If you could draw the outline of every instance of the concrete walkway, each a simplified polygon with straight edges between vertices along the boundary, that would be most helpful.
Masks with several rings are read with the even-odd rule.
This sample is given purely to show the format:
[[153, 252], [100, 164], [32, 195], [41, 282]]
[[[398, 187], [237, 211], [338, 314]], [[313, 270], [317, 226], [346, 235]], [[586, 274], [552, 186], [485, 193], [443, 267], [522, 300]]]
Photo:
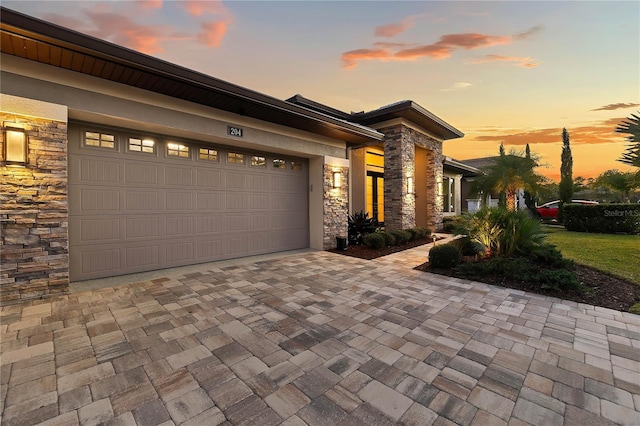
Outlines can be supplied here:
[[326, 252], [305, 252], [252, 261], [197, 266], [122, 285], [72, 293], [66, 296], [0, 308], [2, 425], [97, 425], [279, 425], [455, 425], [567, 425], [640, 424], [640, 316], [421, 272], [410, 269], [427, 258], [424, 246], [370, 262]]

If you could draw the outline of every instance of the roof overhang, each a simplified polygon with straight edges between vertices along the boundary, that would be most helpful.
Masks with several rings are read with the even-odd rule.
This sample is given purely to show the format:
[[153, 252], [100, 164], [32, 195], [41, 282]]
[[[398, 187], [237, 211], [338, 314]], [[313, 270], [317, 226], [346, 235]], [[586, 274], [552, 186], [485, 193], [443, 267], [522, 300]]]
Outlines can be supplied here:
[[450, 157], [445, 157], [443, 160], [443, 166], [448, 170], [458, 173], [462, 174], [466, 177], [480, 175], [484, 173], [479, 169], [468, 165], [461, 162]]
[[368, 125], [398, 118], [402, 118], [417, 124], [445, 140], [464, 137], [464, 133], [444, 121], [418, 104], [410, 100], [405, 100], [371, 111], [352, 114], [353, 120], [364, 125]]
[[48, 65], [142, 89], [241, 115], [318, 134], [335, 139], [358, 144], [374, 140], [381, 140], [384, 135], [368, 127], [337, 118], [254, 91], [93, 37], [1, 7], [0, 48], [3, 53], [24, 58]]

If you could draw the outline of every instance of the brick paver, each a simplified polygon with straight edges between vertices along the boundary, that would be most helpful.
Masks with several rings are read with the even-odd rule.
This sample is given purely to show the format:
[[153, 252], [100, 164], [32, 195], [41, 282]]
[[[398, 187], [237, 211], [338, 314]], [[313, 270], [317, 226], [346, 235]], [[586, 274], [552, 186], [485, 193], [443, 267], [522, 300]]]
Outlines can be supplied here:
[[91, 424], [172, 425], [277, 425], [413, 425], [640, 424], [640, 316], [447, 277], [432, 275], [410, 269], [425, 260], [429, 248], [425, 246], [369, 262], [324, 252], [288, 254], [268, 260], [198, 265], [182, 276], [167, 270], [165, 277], [1, 307], [0, 312], [0, 404], [2, 425], [87, 425]]

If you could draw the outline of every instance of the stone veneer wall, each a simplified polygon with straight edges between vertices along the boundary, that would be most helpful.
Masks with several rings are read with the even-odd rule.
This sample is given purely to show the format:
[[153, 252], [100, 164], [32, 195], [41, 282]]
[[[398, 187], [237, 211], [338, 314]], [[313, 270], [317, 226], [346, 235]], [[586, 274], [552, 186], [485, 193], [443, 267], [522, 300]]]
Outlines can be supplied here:
[[407, 229], [415, 226], [415, 195], [407, 193], [407, 177], [414, 176], [415, 158], [415, 146], [412, 141], [408, 140], [405, 135], [405, 126], [398, 125], [377, 130], [386, 135], [383, 142], [384, 148], [384, 220], [386, 229]]
[[[347, 238], [348, 234], [348, 216], [349, 210], [348, 199], [349, 189], [348, 185], [349, 179], [349, 167], [340, 167], [325, 163], [323, 171], [324, 229], [323, 238], [323, 243], [324, 249], [337, 248], [336, 237], [338, 236]], [[333, 172], [338, 171], [342, 172], [341, 188], [332, 188]]]
[[[39, 298], [68, 291], [69, 277], [67, 167], [67, 123], [5, 113], [0, 113], [1, 122], [12, 122], [24, 125], [29, 139], [29, 164], [25, 167], [0, 166], [1, 181], [0, 210], [0, 302]], [[4, 131], [0, 143], [4, 145]]]
[[[390, 229], [407, 229], [415, 226], [415, 194], [407, 194], [407, 177], [413, 176], [415, 185], [427, 185], [427, 205], [428, 227], [434, 231], [442, 229], [443, 208], [442, 197], [437, 195], [437, 182], [442, 182], [443, 166], [442, 142], [401, 124], [377, 130], [385, 134], [384, 145], [385, 177], [385, 228]], [[415, 145], [427, 149], [427, 182], [415, 182]]]
[[427, 174], [428, 178], [426, 183], [428, 196], [427, 207], [428, 227], [434, 231], [441, 231], [443, 228], [443, 197], [437, 195], [437, 182], [442, 182], [443, 176], [443, 163], [444, 157], [442, 153], [443, 143], [435, 138], [407, 127], [403, 127], [403, 136], [409, 143], [417, 145], [427, 150]]

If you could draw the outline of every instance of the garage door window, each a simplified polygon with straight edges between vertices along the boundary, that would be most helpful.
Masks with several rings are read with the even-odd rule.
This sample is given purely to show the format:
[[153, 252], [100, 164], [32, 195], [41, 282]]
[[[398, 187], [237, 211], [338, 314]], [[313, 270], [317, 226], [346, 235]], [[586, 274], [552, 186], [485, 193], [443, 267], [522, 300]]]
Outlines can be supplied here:
[[95, 132], [91, 132], [87, 131], [85, 134], [85, 138], [84, 142], [85, 146], [89, 146], [100, 147], [104, 148], [115, 149], [115, 136], [110, 134], [101, 133]]
[[274, 159], [273, 162], [273, 167], [277, 169], [286, 169], [286, 161], [282, 159]]
[[172, 143], [168, 143], [170, 144], [167, 144], [167, 154], [168, 156], [172, 156], [184, 158], [189, 158], [189, 147], [184, 145]]
[[145, 153], [149, 153], [151, 154], [155, 153], [155, 141], [149, 139], [129, 138], [129, 143], [128, 147], [129, 151]]
[[262, 156], [252, 156], [251, 162], [251, 166], [258, 167], [266, 167], [266, 158]]
[[213, 149], [201, 148], [199, 150], [199, 159], [203, 160], [214, 161], [218, 161], [218, 151]]
[[227, 158], [228, 158], [227, 162], [230, 164], [244, 164], [244, 154], [238, 153], [229, 152]]
[[291, 164], [291, 169], [295, 171], [299, 171], [302, 170], [302, 162], [298, 161], [292, 161]]

